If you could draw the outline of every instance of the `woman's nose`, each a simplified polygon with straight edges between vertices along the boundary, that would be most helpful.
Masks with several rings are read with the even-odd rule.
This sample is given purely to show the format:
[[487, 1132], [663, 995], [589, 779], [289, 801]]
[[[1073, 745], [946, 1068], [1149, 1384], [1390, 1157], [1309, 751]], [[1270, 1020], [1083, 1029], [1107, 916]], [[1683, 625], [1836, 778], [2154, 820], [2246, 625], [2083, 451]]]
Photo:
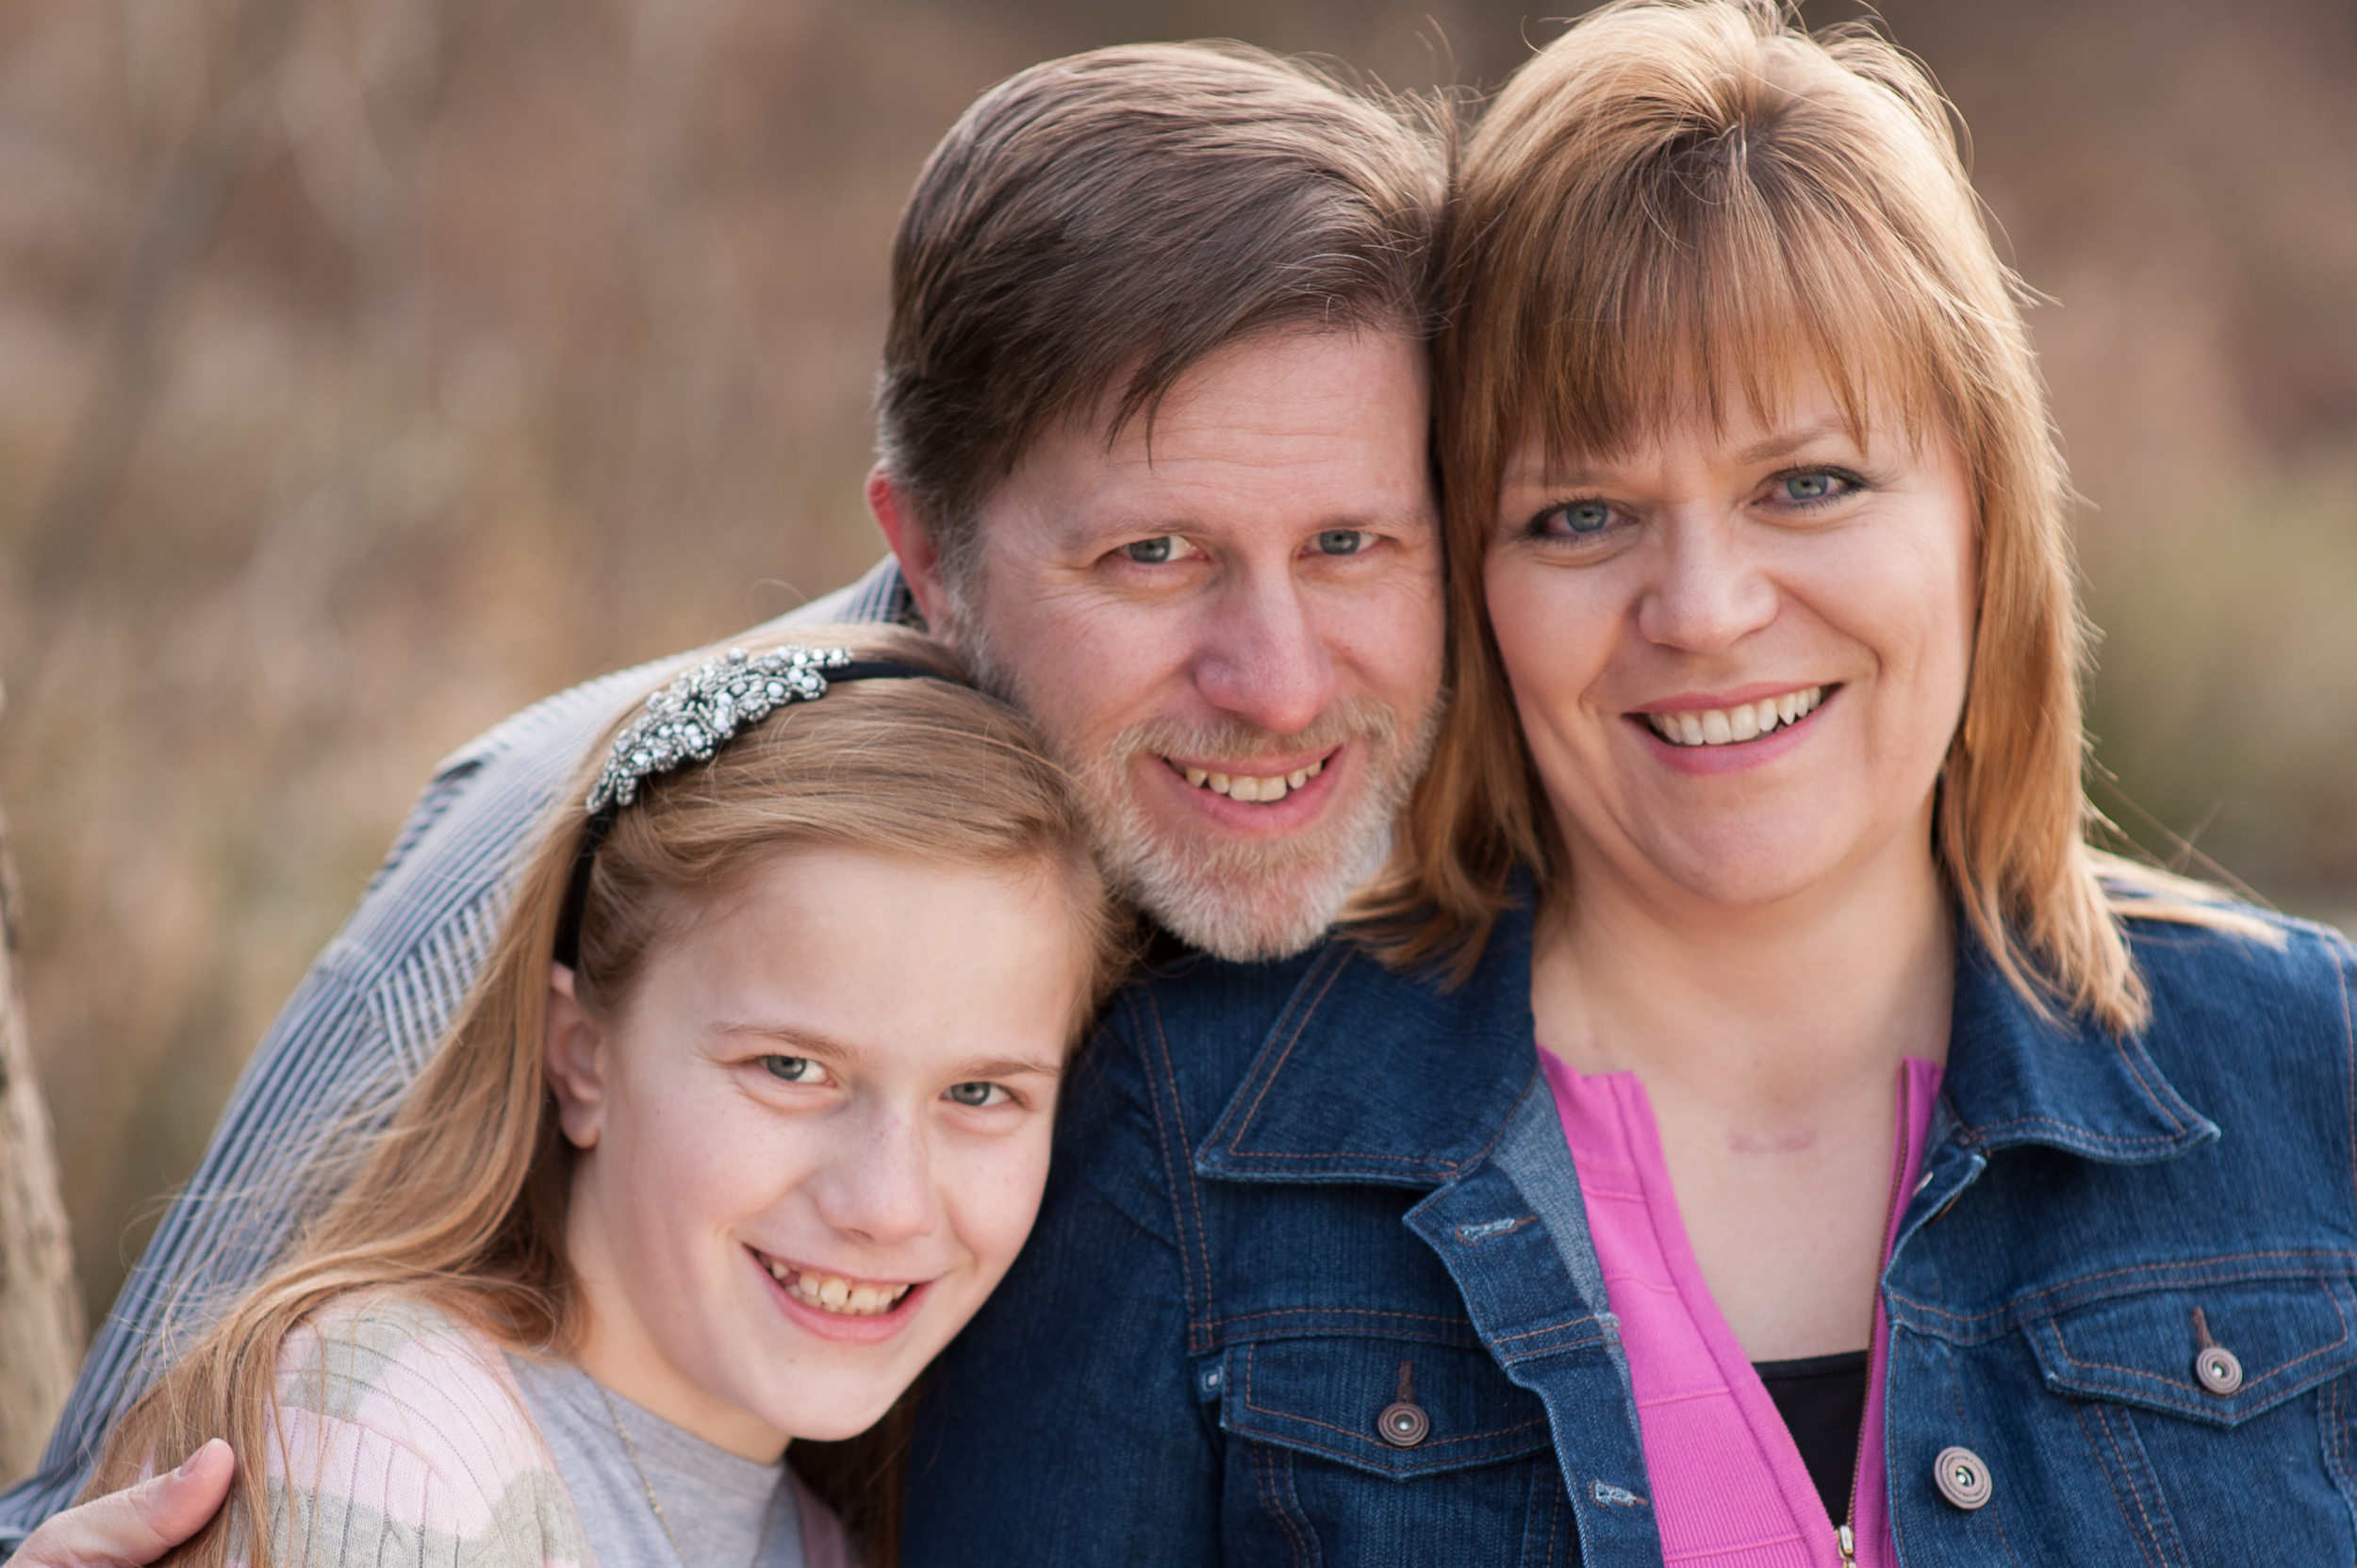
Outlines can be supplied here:
[[1639, 630], [1651, 642], [1694, 653], [1713, 653], [1723, 650], [1773, 619], [1778, 605], [1775, 586], [1724, 518], [1687, 516], [1669, 519], [1655, 571], [1639, 605]]
[[929, 1235], [938, 1222], [939, 1207], [931, 1178], [930, 1155], [919, 1121], [889, 1110], [860, 1119], [847, 1128], [826, 1168], [813, 1180], [814, 1197], [820, 1218], [832, 1229], [875, 1245], [898, 1244]]

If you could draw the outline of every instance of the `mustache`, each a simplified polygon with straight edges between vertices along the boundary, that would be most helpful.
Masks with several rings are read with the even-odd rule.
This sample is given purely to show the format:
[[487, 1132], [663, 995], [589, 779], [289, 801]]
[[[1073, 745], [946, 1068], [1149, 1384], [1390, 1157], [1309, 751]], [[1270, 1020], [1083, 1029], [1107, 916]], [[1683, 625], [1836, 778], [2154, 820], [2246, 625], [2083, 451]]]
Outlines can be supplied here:
[[1304, 751], [1330, 750], [1352, 739], [1386, 744], [1396, 734], [1396, 722], [1388, 706], [1360, 697], [1324, 711], [1310, 725], [1292, 734], [1279, 734], [1233, 719], [1197, 725], [1163, 719], [1144, 721], [1119, 733], [1109, 747], [1108, 761], [1120, 762], [1144, 752], [1162, 756], [1210, 756], [1231, 762], [1248, 762], [1263, 756], [1295, 756]]

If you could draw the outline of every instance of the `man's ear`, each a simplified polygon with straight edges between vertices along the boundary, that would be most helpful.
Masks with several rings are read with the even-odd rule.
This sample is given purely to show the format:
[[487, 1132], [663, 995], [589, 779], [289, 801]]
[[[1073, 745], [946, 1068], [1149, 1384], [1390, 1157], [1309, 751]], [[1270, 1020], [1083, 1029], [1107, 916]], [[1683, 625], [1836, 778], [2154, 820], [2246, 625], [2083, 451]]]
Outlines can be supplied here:
[[568, 1141], [582, 1150], [595, 1147], [601, 1135], [606, 1100], [603, 1082], [605, 1065], [603, 1031], [578, 999], [573, 970], [563, 964], [552, 964], [544, 1058], [547, 1081], [557, 1101], [561, 1127]]
[[952, 640], [953, 619], [937, 553], [930, 537], [884, 463], [880, 462], [870, 470], [865, 487], [866, 502], [906, 579], [929, 630], [947, 640]]

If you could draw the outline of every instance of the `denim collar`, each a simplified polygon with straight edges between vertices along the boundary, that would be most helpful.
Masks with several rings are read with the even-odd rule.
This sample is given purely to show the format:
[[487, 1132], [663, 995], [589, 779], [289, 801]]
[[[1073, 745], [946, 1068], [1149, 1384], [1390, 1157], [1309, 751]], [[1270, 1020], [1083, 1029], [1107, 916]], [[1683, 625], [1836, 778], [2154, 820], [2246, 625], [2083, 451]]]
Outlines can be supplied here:
[[[1308, 968], [1218, 1122], [1198, 1147], [1195, 1164], [1207, 1177], [1255, 1182], [1355, 1182], [1430, 1189], [1456, 1179], [1489, 1155], [1538, 1070], [1529, 992], [1531, 916], [1526, 895], [1502, 915], [1475, 974], [1460, 989], [1443, 992], [1427, 977], [1394, 972], [1343, 940], [1331, 943]], [[2108, 1164], [2168, 1159], [2217, 1137], [2218, 1130], [2171, 1087], [2135, 1034], [2119, 1039], [2090, 1020], [2041, 1018], [2007, 982], [1959, 911], [1957, 965], [1949, 1063], [1934, 1137], [1985, 1149], [2038, 1143]]]

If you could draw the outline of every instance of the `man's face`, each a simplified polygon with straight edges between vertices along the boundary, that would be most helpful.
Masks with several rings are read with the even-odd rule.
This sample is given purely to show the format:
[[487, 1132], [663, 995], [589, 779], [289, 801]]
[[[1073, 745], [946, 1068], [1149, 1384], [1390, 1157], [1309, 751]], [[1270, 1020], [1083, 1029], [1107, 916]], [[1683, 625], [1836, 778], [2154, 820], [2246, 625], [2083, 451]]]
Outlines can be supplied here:
[[1443, 615], [1438, 523], [1426, 460], [1427, 389], [1422, 348], [1397, 333], [1293, 333], [1246, 341], [1211, 356], [1175, 386], [1155, 415], [1108, 437], [1104, 419], [1045, 435], [981, 509], [975, 569], [949, 601], [945, 627], [992, 684], [1030, 713], [1060, 758], [1081, 781], [1107, 864], [1124, 888], [1180, 939], [1224, 957], [1251, 960], [1296, 950], [1317, 938], [1367, 869], [1426, 760], [1439, 703]]

